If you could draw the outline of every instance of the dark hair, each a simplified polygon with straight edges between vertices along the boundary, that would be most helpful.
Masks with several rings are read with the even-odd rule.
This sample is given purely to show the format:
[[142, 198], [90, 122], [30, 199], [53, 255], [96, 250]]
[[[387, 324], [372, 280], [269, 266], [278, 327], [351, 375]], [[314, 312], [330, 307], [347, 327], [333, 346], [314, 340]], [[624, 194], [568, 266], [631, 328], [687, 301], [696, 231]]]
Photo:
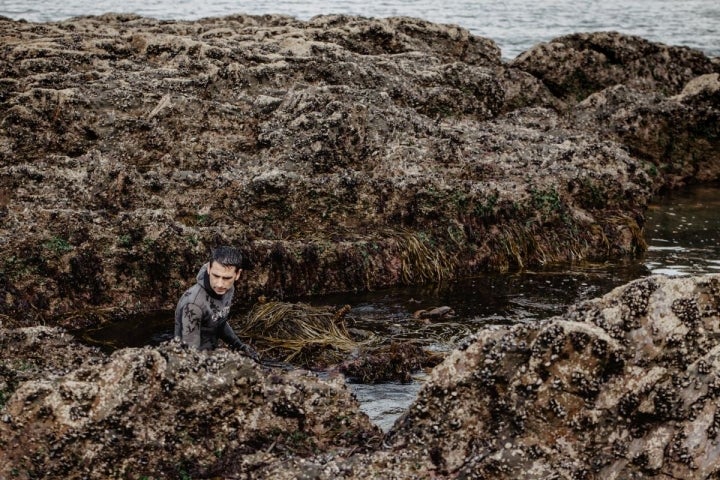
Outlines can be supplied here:
[[242, 269], [243, 260], [241, 252], [233, 247], [227, 246], [220, 246], [213, 249], [211, 254], [210, 263], [216, 262], [221, 264], [226, 267], [234, 266], [238, 270]]

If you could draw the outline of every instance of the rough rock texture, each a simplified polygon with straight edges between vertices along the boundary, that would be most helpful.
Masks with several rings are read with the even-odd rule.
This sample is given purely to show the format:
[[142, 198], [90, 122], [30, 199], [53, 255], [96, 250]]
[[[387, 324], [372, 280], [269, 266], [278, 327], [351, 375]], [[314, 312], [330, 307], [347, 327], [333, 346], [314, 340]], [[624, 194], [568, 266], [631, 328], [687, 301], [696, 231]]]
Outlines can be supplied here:
[[[614, 32], [566, 35], [532, 48], [510, 63], [511, 67], [530, 74], [563, 103], [551, 103], [548, 99], [538, 103], [569, 112], [571, 125], [586, 131], [597, 131], [604, 138], [615, 140], [626, 146], [634, 157], [650, 161], [654, 166], [651, 173], [660, 188], [676, 188], [699, 181], [717, 180], [720, 170], [720, 105], [718, 77], [718, 59], [711, 59], [690, 48], [669, 46]], [[529, 84], [525, 91], [543, 92]], [[534, 98], [544, 98], [538, 93]]]
[[[338, 377], [327, 382], [300, 371], [286, 372], [259, 367], [230, 352], [196, 353], [170, 343], [156, 348], [122, 349], [110, 356], [79, 344], [61, 330], [37, 325], [87, 326], [139, 311], [171, 308], [214, 244], [241, 244], [252, 271], [237, 285], [239, 303], [261, 295], [283, 297], [427, 282], [535, 264], [632, 255], [644, 249], [643, 216], [649, 198], [661, 188], [720, 178], [718, 61], [695, 51], [613, 33], [575, 34], [538, 46], [505, 65], [495, 44], [457, 27], [404, 18], [318, 17], [306, 22], [279, 16], [237, 16], [188, 22], [164, 22], [123, 14], [41, 24], [0, 20], [0, 478], [398, 478], [717, 478], [718, 381], [719, 277], [670, 280], [659, 276], [640, 280], [542, 323], [487, 328], [436, 368], [420, 397], [383, 440]], [[361, 358], [349, 371], [362, 376]]]
[[[11, 392], [0, 389], [5, 396], [0, 421], [0, 478], [59, 478], [76, 479], [137, 478], [216, 478], [228, 472], [248, 478], [256, 478], [252, 472], [268, 463], [280, 463], [283, 458], [331, 451], [338, 455], [352, 451], [360, 452], [378, 446], [383, 433], [362, 413], [341, 378], [325, 381], [303, 371], [283, 372], [261, 367], [246, 358], [224, 350], [207, 353], [194, 352], [171, 343], [157, 348], [123, 349], [108, 357], [100, 355], [88, 356], [83, 346], [75, 345], [69, 360], [47, 359], [48, 367], [44, 373], [13, 387]], [[42, 328], [0, 331], [0, 342], [14, 353], [15, 364], [4, 362], [1, 379], [23, 375], [24, 366], [16, 363], [21, 359], [34, 358], [33, 350], [41, 340], [45, 349], [55, 353], [68, 349], [60, 332]], [[70, 371], [58, 371], [59, 367], [82, 357], [87, 359]]]
[[720, 354], [717, 339], [720, 334], [720, 275], [675, 280], [660, 276], [641, 279], [621, 287], [599, 299], [575, 305], [566, 315], [539, 323], [485, 329], [463, 350], [457, 350], [434, 370], [415, 403], [395, 426], [388, 441], [393, 450], [420, 450], [433, 460], [438, 472], [456, 478], [665, 478], [698, 479], [720, 474], [718, 435], [720, 380], [718, 373]]
[[62, 376], [74, 370], [84, 363], [92, 358], [99, 358], [103, 355], [98, 350], [79, 344], [74, 337], [59, 329], [44, 327], [32, 327], [23, 329], [0, 329], [0, 350], [3, 354], [0, 358], [0, 407], [6, 401], [19, 385], [26, 381], [41, 379], [51, 375]]
[[574, 103], [582, 100], [592, 93], [621, 84], [633, 89], [667, 95], [678, 94], [690, 80], [698, 76], [719, 71], [717, 63], [700, 52], [686, 47], [677, 47], [651, 42], [639, 37], [626, 35], [615, 32], [599, 32], [595, 33], [578, 33], [559, 37], [549, 42], [538, 45], [523, 53], [509, 64], [542, 80], [552, 93], [567, 102]]
[[574, 305], [565, 315], [534, 323], [489, 327], [478, 332], [435, 368], [415, 401], [384, 438], [361, 412], [340, 377], [323, 381], [302, 371], [287, 372], [261, 367], [228, 351], [201, 353], [186, 350], [171, 342], [156, 348], [122, 349], [108, 357], [77, 344], [59, 330], [42, 327], [0, 331], [0, 345], [12, 353], [12, 360], [3, 360], [0, 378], [4, 405], [0, 411], [0, 478], [35, 478], [42, 474], [60, 478], [152, 478], [189, 476], [193, 478], [353, 479], [456, 478], [528, 479], [533, 478], [686, 479], [719, 478], [720, 464], [718, 452], [720, 376], [720, 274], [689, 278], [647, 277], [622, 286], [601, 298]]
[[[717, 178], [717, 95], [681, 92], [686, 82], [718, 66], [700, 53], [615, 34], [577, 35], [530, 51], [510, 65], [503, 65], [496, 45], [461, 28], [406, 18], [382, 19], [324, 15], [305, 22], [281, 16], [241, 16], [186, 22], [159, 21], [128, 15], [108, 15], [41, 24], [0, 20], [0, 315], [12, 324], [72, 323], [115, 308], [131, 311], [172, 307], [211, 247], [220, 243], [242, 244], [254, 271], [243, 278], [237, 299], [245, 302], [259, 294], [282, 297], [426, 282], [533, 264], [634, 254], [644, 248], [641, 228], [647, 199], [661, 186]], [[606, 110], [610, 100], [570, 107], [585, 96], [620, 82], [631, 92], [617, 100], [628, 113]], [[592, 80], [578, 90], [577, 71]]]
[[632, 154], [637, 157], [648, 159], [661, 170], [664, 183], [671, 188], [699, 181], [716, 180], [720, 175], [720, 83], [718, 72], [693, 78], [679, 94], [668, 97], [655, 93], [645, 93], [620, 85], [608, 88], [592, 95], [577, 105], [573, 113], [576, 124], [598, 129], [602, 134], [628, 145]]

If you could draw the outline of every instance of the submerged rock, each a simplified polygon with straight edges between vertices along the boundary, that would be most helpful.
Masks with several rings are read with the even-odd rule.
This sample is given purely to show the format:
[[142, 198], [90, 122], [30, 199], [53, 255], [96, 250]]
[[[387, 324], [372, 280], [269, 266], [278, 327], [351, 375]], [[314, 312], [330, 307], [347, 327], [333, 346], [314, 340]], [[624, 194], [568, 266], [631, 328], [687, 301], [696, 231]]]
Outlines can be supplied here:
[[411, 382], [413, 374], [424, 369], [432, 368], [442, 361], [443, 354], [429, 351], [421, 346], [409, 341], [402, 342], [394, 341], [389, 344], [366, 350], [362, 352], [355, 358], [346, 361], [338, 366], [338, 370], [349, 379], [358, 383]]
[[428, 309], [423, 309], [413, 312], [413, 317], [419, 319], [433, 319], [435, 320], [445, 318], [451, 318], [455, 316], [455, 312], [451, 307], [447, 306], [441, 306]]

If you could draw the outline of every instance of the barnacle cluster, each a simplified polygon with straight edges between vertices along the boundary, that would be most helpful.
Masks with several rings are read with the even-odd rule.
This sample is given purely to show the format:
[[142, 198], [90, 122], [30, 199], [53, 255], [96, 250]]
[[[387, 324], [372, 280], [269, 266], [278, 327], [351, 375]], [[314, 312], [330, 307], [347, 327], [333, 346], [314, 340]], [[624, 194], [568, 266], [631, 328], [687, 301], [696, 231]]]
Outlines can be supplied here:
[[[295, 374], [261, 374], [260, 367], [243, 357], [227, 350], [208, 352], [180, 348], [170, 343], [163, 347], [122, 350], [106, 361], [89, 365], [53, 382], [24, 383], [23, 402], [11, 408], [12, 420], [0, 426], [0, 437], [6, 439], [25, 434], [29, 439], [42, 439], [50, 448], [33, 451], [39, 469], [50, 475], [64, 476], [79, 464], [79, 458], [91, 451], [95, 474], [109, 478], [124, 470], [164, 472], [169, 477], [182, 476], [175, 464], [167, 466], [168, 451], [197, 460], [194, 468], [197, 476], [213, 468], [213, 462], [228, 461], [222, 452], [229, 454], [243, 449], [270, 448], [277, 452], [306, 452], [326, 442], [364, 449], [380, 440], [380, 432], [358, 411], [348, 390], [337, 385], [322, 383], [313, 376], [299, 372]], [[22, 430], [20, 418], [39, 419], [30, 430]], [[282, 425], [289, 427], [286, 432], [275, 430]], [[70, 427], [52, 426], [59, 421]], [[143, 445], [142, 452], [136, 451], [139, 444]], [[17, 455], [11, 448], [6, 454]]]
[[657, 287], [653, 279], [636, 281], [629, 285], [621, 296], [620, 301], [625, 308], [622, 317], [624, 330], [628, 331], [639, 327], [639, 319], [645, 316], [648, 311], [649, 299], [651, 295]]
[[671, 309], [674, 314], [686, 325], [693, 330], [698, 327], [701, 319], [700, 312], [698, 308], [697, 300], [693, 298], [680, 298], [672, 302]]
[[677, 389], [671, 385], [662, 385], [655, 389], [652, 396], [653, 408], [653, 413], [657, 416], [659, 420], [668, 420], [682, 417], [682, 412], [678, 411], [680, 404], [680, 399]]
[[720, 280], [714, 277], [699, 282], [697, 287], [698, 293], [698, 303], [703, 317], [716, 317], [720, 316]]
[[[616, 472], [629, 478], [652, 475], [667, 467], [687, 476], [701, 467], [708, 471], [715, 460], [705, 454], [703, 436], [714, 446], [720, 431], [720, 415], [715, 401], [720, 397], [720, 375], [716, 375], [717, 350], [705, 352], [698, 346], [704, 335], [693, 298], [667, 280], [656, 281], [668, 308], [686, 320], [663, 317], [654, 342], [642, 343], [643, 335], [650, 335], [656, 320], [649, 312], [642, 329], [627, 334], [637, 343], [616, 340], [592, 320], [603, 317], [609, 325], [621, 319], [616, 295], [586, 305], [583, 322], [561, 318], [479, 331], [463, 350], [451, 353], [432, 373], [413, 404], [384, 437], [357, 413], [357, 406], [342, 381], [319, 382], [314, 376], [262, 367], [231, 351], [201, 352], [170, 342], [157, 348], [125, 349], [106, 359], [95, 360], [50, 381], [24, 383], [8, 405], [0, 423], [0, 445], [17, 458], [24, 455], [39, 466], [22, 463], [25, 471], [70, 477], [82, 455], [92, 452], [95, 471], [109, 478], [130, 471], [180, 477], [184, 471], [200, 478], [233, 467], [236, 473], [252, 469], [248, 454], [263, 452], [264, 469], [280, 458], [304, 474], [356, 475], [360, 468], [379, 468], [391, 478], [399, 463], [412, 458], [417, 468], [444, 478], [523, 478], [530, 470], [545, 479], [561, 471], [564, 478], [602, 478]], [[362, 467], [341, 455], [305, 458], [328, 447], [353, 449], [364, 462]], [[47, 447], [13, 450], [21, 434]], [[168, 452], [182, 452], [183, 458], [171, 456], [175, 464], [158, 462]], [[685, 334], [695, 328], [698, 338]], [[64, 428], [50, 427], [63, 421]]]
[[716, 408], [714, 412], [712, 422], [708, 426], [706, 431], [708, 439], [711, 440], [716, 441], [720, 432], [720, 409]]

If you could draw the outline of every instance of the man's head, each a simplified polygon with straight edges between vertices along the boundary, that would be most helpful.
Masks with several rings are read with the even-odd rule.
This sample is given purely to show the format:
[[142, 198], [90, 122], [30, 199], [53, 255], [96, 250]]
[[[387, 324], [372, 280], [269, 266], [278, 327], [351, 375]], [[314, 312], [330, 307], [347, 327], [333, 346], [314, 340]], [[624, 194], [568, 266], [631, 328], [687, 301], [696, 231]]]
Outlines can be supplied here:
[[239, 277], [242, 272], [242, 254], [236, 249], [226, 246], [221, 246], [212, 250], [212, 254], [208, 266], [208, 274], [211, 287], [218, 295], [222, 295], [232, 288], [233, 284]]

